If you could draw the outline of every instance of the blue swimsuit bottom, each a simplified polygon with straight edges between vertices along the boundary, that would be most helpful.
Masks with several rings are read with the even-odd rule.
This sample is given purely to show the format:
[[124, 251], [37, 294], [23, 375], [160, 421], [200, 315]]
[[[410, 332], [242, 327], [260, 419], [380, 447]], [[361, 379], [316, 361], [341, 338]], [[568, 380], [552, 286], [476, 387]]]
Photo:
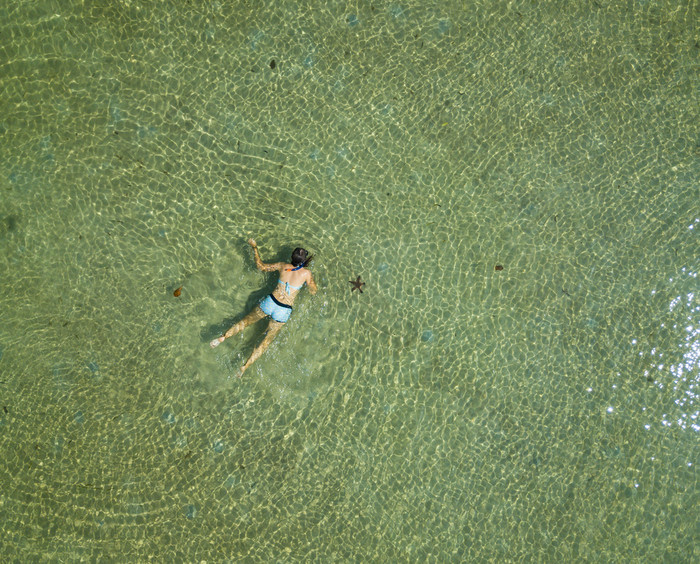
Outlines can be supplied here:
[[292, 307], [279, 301], [271, 294], [260, 301], [259, 306], [263, 312], [277, 322], [284, 323], [289, 319], [292, 311]]

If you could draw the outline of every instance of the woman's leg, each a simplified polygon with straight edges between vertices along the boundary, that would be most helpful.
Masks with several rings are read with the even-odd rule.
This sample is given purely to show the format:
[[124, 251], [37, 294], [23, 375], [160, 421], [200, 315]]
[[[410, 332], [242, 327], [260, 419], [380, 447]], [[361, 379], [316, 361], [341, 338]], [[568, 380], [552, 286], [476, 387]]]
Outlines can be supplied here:
[[265, 351], [278, 333], [285, 324], [271, 320], [269, 324], [267, 332], [262, 342], [256, 347], [251, 355], [242, 368], [239, 377], [243, 374], [247, 368], [255, 362]]
[[261, 319], [267, 315], [261, 310], [259, 306], [256, 306], [253, 310], [237, 323], [232, 326], [229, 330], [224, 333], [224, 337], [229, 338], [235, 335], [249, 325]]
[[242, 320], [235, 324], [228, 330], [224, 333], [223, 337], [216, 338], [210, 342], [210, 346], [213, 348], [219, 345], [225, 339], [235, 335], [249, 325], [266, 316], [266, 314], [261, 310], [259, 306], [256, 306], [250, 313], [245, 316]]

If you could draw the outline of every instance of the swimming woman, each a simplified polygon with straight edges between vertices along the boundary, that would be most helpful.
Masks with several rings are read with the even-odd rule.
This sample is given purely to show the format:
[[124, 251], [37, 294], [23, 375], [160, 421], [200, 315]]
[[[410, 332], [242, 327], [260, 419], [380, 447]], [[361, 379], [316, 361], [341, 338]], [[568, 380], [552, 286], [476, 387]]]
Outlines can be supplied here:
[[239, 376], [262, 355], [289, 318], [296, 295], [306, 282], [312, 295], [316, 295], [317, 287], [311, 273], [306, 267], [312, 258], [304, 248], [296, 248], [293, 252], [291, 258], [291, 264], [282, 262], [266, 264], [262, 262], [258, 251], [257, 242], [253, 239], [249, 239], [248, 243], [253, 247], [256, 267], [263, 272], [279, 271], [279, 282], [274, 291], [260, 301], [259, 305], [239, 322], [234, 325], [220, 337], [211, 341], [210, 345], [213, 349], [226, 339], [235, 335], [249, 325], [265, 317], [270, 318], [267, 332], [265, 338], [255, 349], [247, 361], [242, 367]]

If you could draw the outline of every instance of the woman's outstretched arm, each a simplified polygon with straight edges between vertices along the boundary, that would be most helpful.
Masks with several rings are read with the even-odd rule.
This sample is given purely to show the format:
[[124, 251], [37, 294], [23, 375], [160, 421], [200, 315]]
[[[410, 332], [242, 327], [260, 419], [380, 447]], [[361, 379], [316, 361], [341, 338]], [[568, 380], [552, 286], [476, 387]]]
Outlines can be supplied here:
[[284, 263], [270, 263], [268, 264], [263, 262], [260, 257], [256, 241], [252, 238], [247, 241], [252, 247], [254, 251], [254, 255], [255, 263], [257, 268], [262, 271], [267, 272], [275, 271], [280, 269]]

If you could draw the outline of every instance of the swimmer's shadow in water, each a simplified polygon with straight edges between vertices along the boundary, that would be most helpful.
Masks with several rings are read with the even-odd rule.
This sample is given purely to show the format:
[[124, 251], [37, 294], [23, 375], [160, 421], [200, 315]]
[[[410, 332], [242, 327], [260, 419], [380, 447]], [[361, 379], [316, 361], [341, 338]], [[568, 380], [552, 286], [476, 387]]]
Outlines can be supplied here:
[[[246, 302], [246, 306], [236, 315], [227, 317], [216, 324], [211, 325], [202, 329], [200, 333], [202, 342], [209, 342], [215, 338], [219, 337], [232, 326], [243, 318], [256, 307], [264, 297], [273, 292], [278, 283], [278, 276], [277, 272], [264, 273], [268, 276], [264, 287], [250, 294]], [[282, 251], [274, 258], [269, 258], [263, 257], [263, 261], [267, 263], [284, 262], [288, 262], [295, 247], [284, 247]], [[251, 253], [250, 263], [252, 263], [254, 269], [256, 269]]]
[[258, 290], [252, 293], [247, 300], [246, 305], [238, 314], [231, 316], [225, 318], [218, 323], [203, 328], [200, 334], [202, 342], [209, 342], [214, 339], [221, 336], [226, 331], [242, 319], [257, 306], [261, 299], [272, 291], [271, 289], [267, 290]]

